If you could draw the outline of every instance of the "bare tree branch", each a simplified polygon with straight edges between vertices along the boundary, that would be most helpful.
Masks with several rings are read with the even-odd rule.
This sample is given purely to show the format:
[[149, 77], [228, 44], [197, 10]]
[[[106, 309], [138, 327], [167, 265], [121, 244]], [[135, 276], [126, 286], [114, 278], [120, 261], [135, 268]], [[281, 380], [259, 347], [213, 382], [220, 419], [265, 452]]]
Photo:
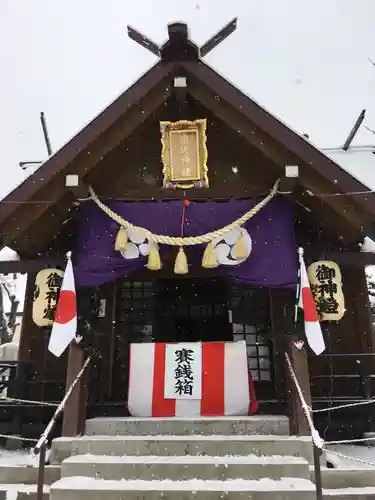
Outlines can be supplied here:
[[373, 129], [365, 125], [364, 124], [364, 128], [369, 131], [375, 135], [375, 129]]
[[[10, 341], [14, 333], [16, 322], [17, 313], [19, 302], [13, 290], [15, 283], [14, 284], [15, 279], [11, 280], [7, 279], [4, 275], [0, 275], [0, 342], [2, 343]], [[11, 304], [10, 311], [8, 317], [4, 308], [4, 293], [6, 294]]]

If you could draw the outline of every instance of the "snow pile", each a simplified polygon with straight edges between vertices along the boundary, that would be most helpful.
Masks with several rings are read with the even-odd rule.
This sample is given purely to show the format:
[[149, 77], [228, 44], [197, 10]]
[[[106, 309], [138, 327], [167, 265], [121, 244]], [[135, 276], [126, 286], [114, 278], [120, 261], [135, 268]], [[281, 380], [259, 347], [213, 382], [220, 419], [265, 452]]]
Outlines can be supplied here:
[[344, 150], [341, 148], [334, 148], [322, 149], [323, 153], [331, 159], [355, 178], [366, 186], [371, 190], [375, 190], [375, 180], [373, 175], [375, 166], [375, 147], [365, 147], [352, 146], [348, 150]]
[[32, 450], [17, 450], [11, 451], [0, 449], [0, 466], [37, 466], [39, 461], [38, 455], [35, 455]]
[[0, 252], [0, 261], [19, 261], [20, 259], [19, 255], [15, 251], [8, 247], [4, 247]]
[[[334, 468], [345, 469], [369, 469], [375, 468], [375, 447], [353, 445], [347, 444], [329, 446], [329, 443], [326, 443], [328, 450], [326, 453], [326, 459], [332, 464]], [[353, 459], [345, 459], [329, 453], [329, 448], [333, 451], [349, 457], [353, 457]], [[374, 464], [374, 466], [357, 461], [356, 458]]]
[[375, 253], [375, 244], [374, 240], [373, 240], [367, 236], [365, 236], [365, 237], [362, 244], [360, 244], [360, 251], [362, 252], [366, 252]]

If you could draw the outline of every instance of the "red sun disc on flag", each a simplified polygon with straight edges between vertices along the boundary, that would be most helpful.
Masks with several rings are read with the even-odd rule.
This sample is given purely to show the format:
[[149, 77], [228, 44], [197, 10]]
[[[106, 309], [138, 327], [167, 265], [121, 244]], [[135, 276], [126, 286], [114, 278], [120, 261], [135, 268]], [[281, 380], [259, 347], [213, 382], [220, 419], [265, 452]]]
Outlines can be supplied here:
[[67, 290], [62, 290], [59, 296], [58, 303], [54, 319], [56, 323], [63, 324], [67, 323], [73, 319], [76, 315], [76, 295], [73, 291]]
[[311, 291], [310, 288], [304, 287], [302, 289], [303, 308], [304, 312], [304, 317], [305, 321], [310, 322], [317, 322], [319, 321], [315, 302]]

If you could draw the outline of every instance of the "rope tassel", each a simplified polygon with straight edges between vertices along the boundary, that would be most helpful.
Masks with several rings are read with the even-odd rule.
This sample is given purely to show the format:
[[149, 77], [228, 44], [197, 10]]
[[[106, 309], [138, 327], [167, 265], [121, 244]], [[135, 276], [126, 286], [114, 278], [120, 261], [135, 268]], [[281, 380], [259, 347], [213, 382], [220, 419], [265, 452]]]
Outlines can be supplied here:
[[180, 247], [175, 261], [174, 272], [176, 274], [187, 274], [188, 272], [188, 263], [186, 254], [183, 248], [184, 247]]
[[156, 271], [160, 270], [162, 267], [159, 251], [158, 246], [155, 242], [151, 247], [148, 259], [147, 267], [149, 270]]
[[115, 242], [115, 251], [125, 251], [127, 247], [128, 239], [127, 231], [126, 230], [124, 226], [120, 226], [120, 227], [117, 234]]
[[241, 234], [237, 240], [234, 247], [234, 251], [235, 259], [237, 260], [246, 259], [247, 257], [247, 251], [245, 238], [242, 232]]
[[205, 268], [214, 268], [218, 267], [218, 262], [217, 262], [215, 250], [211, 240], [207, 245], [203, 255], [202, 263], [202, 267]]

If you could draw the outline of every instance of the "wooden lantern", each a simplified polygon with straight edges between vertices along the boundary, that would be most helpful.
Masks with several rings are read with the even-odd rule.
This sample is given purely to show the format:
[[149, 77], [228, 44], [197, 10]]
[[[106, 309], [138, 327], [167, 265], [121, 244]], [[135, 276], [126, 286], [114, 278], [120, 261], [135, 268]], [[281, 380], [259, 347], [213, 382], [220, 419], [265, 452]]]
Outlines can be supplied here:
[[336, 321], [341, 320], [345, 312], [345, 302], [342, 287], [342, 275], [339, 267], [335, 262], [329, 261], [318, 261], [313, 263], [309, 266], [307, 271], [311, 287], [320, 317], [320, 321]]
[[162, 148], [163, 178], [163, 188], [178, 188], [185, 189], [195, 187], [209, 187], [207, 161], [206, 132], [206, 118], [201, 120], [189, 121], [168, 122], [166, 121], [160, 122]]

